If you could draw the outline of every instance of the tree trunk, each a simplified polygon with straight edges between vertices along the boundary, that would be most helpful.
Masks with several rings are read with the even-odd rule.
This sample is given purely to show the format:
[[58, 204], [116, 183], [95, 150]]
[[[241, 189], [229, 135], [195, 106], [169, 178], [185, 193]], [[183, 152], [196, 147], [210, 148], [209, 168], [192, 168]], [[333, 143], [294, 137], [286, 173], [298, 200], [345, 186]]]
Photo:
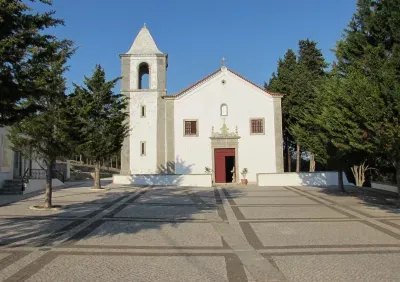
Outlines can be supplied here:
[[310, 153], [310, 166], [309, 171], [311, 172], [315, 172], [315, 155], [312, 153]]
[[358, 166], [354, 165], [351, 168], [351, 170], [355, 179], [355, 183], [357, 187], [362, 187], [365, 181], [365, 174], [366, 172], [369, 168], [369, 166], [365, 164], [365, 161]]
[[46, 178], [45, 195], [45, 201], [44, 208], [52, 208], [52, 173], [53, 161], [50, 161], [47, 166]]
[[343, 179], [343, 172], [341, 166], [338, 170], [338, 185], [341, 192], [346, 192], [344, 188]]
[[360, 182], [359, 167], [355, 165], [351, 167], [351, 170], [353, 174], [355, 181], [355, 185], [358, 187], [360, 187]]
[[95, 166], [95, 170], [94, 185], [93, 189], [102, 189], [100, 181], [100, 161], [97, 161]]
[[288, 172], [291, 172], [292, 168], [291, 170], [292, 158], [289, 146], [287, 144], [287, 158], [288, 168]]
[[296, 172], [300, 172], [301, 158], [301, 153], [300, 144], [297, 144], [297, 153], [296, 168]]
[[400, 200], [400, 159], [398, 160], [397, 160], [395, 165], [396, 167], [396, 178], [398, 193], [398, 197]]

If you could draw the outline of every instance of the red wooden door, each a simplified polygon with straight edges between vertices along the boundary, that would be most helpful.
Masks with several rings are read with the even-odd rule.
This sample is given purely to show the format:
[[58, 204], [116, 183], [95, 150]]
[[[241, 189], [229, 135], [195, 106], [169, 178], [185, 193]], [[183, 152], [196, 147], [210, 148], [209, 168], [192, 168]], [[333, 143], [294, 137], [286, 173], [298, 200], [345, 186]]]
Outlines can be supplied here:
[[215, 182], [218, 183], [226, 183], [226, 161], [225, 157], [230, 156], [235, 156], [235, 149], [231, 148], [233, 149], [215, 149], [214, 156], [215, 154]]

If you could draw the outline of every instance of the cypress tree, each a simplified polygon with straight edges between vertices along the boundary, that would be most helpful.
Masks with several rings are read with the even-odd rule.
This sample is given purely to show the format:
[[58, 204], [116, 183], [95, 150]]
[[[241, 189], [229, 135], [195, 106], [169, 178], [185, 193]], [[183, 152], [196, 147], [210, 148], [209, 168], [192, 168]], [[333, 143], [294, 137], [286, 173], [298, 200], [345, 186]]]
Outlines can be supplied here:
[[294, 90], [294, 84], [296, 77], [297, 59], [295, 53], [290, 48], [285, 54], [283, 59], [279, 59], [278, 63], [277, 74], [273, 73], [271, 78], [268, 84], [264, 84], [266, 89], [274, 92], [278, 92], [284, 94], [284, 96], [282, 99], [282, 125], [283, 127], [284, 149], [287, 160], [287, 171], [291, 172], [291, 168], [293, 145], [293, 138], [289, 130], [289, 125], [292, 121], [291, 111], [292, 107], [292, 100], [291, 100]]
[[325, 69], [327, 65], [321, 51], [317, 47], [317, 42], [308, 40], [299, 40], [299, 53], [298, 58], [292, 50], [288, 50], [283, 60], [279, 59], [277, 74], [273, 73], [272, 77], [268, 85], [266, 85], [267, 89], [285, 94], [282, 103], [284, 141], [288, 158], [288, 163], [292, 163], [288, 148], [292, 148], [295, 143], [297, 146], [297, 160], [296, 171], [300, 171], [300, 161], [301, 157], [300, 144], [304, 147], [302, 148], [311, 152], [310, 171], [314, 170], [313, 158], [315, 154], [312, 149], [314, 145], [319, 139], [315, 137], [316, 125], [312, 122], [308, 122], [307, 115], [314, 114], [315, 110], [316, 96], [316, 86], [320, 84], [325, 75]]
[[289, 129], [297, 144], [297, 171], [299, 171], [300, 165], [300, 143], [304, 150], [310, 152], [310, 171], [314, 171], [315, 166], [314, 162], [315, 158], [315, 153], [313, 148], [320, 139], [315, 137], [318, 131], [314, 122], [308, 122], [309, 120], [305, 117], [309, 115], [313, 116], [317, 114], [318, 108], [315, 108], [317, 103], [316, 99], [317, 95], [316, 90], [317, 86], [321, 84], [325, 75], [325, 69], [328, 65], [326, 62], [320, 49], [317, 48], [317, 42], [308, 40], [299, 40], [299, 53], [294, 85], [295, 85], [291, 99], [291, 111], [292, 119], [289, 125]]

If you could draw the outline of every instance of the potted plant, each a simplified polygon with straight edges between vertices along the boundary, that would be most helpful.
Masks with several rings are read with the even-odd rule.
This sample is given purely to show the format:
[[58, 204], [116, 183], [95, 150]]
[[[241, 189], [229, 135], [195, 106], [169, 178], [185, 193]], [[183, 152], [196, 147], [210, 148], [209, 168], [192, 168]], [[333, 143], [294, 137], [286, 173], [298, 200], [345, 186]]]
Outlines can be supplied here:
[[[205, 167], [205, 173], [208, 174], [212, 174], [212, 169], [208, 167]], [[214, 181], [212, 178], [212, 183], [213, 185]]]
[[241, 179], [241, 183], [247, 185], [248, 181], [246, 178], [246, 176], [248, 173], [248, 169], [246, 168], [244, 168], [241, 173], [241, 174], [243, 177], [243, 179]]

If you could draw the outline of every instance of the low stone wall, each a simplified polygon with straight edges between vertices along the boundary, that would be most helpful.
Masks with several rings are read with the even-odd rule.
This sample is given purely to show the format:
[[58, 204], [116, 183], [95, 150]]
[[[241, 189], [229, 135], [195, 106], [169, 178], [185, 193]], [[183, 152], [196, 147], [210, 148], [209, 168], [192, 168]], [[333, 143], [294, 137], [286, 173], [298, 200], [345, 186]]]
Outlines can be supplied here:
[[[329, 186], [338, 185], [338, 172], [302, 172], [298, 173], [261, 173], [257, 174], [257, 182], [258, 186]], [[344, 185], [349, 186], [354, 186], [354, 184], [350, 183], [347, 178], [344, 172], [343, 175], [343, 181]]]
[[[46, 182], [46, 180], [44, 179], [30, 179], [25, 189], [24, 194], [42, 190], [45, 190]], [[64, 183], [57, 179], [52, 179], [52, 188], [55, 188], [64, 186]]]
[[136, 185], [164, 186], [183, 186], [212, 187], [212, 179], [210, 174], [186, 174], [188, 175], [180, 174], [135, 174], [133, 175], [113, 175], [113, 184], [123, 184], [127, 185], [131, 184]]
[[384, 183], [378, 182], [371, 182], [371, 188], [376, 189], [392, 192], [397, 193], [398, 191], [398, 189], [396, 185]]

